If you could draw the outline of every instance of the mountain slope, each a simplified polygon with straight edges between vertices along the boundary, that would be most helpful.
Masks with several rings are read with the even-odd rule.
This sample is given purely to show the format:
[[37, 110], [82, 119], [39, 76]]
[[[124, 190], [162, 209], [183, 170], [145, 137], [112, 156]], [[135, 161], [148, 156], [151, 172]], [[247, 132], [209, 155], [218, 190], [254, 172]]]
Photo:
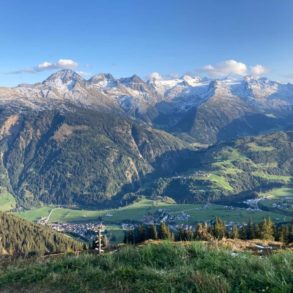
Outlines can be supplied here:
[[255, 135], [260, 134], [269, 130], [280, 129], [292, 124], [292, 116], [293, 88], [291, 85], [286, 85], [262, 79], [258, 80], [247, 78], [243, 80], [228, 80], [230, 79], [212, 81], [208, 83], [202, 83], [193, 88], [190, 92], [175, 98], [171, 101], [157, 104], [156, 106], [159, 110], [159, 114], [154, 120], [154, 124], [167, 130], [176, 133], [184, 133], [189, 135], [195, 139], [195, 141], [205, 144], [213, 144], [223, 141], [230, 141], [238, 137], [249, 135]]
[[[13, 88], [0, 88], [0, 186], [6, 188], [17, 197], [18, 204], [29, 207], [40, 202], [69, 205], [69, 204], [86, 206], [110, 203], [120, 203], [123, 194], [137, 190], [149, 180], [153, 181], [161, 177], [182, 175], [187, 169], [206, 169], [200, 163], [203, 157], [213, 165], [213, 158], [209, 156], [211, 149], [200, 153], [194, 152], [189, 143], [210, 145], [225, 141], [231, 141], [240, 136], [255, 135], [276, 129], [281, 130], [292, 124], [293, 86], [267, 80], [248, 77], [239, 80], [231, 79], [213, 80], [185, 75], [181, 78], [165, 79], [155, 74], [147, 82], [135, 75], [131, 77], [116, 79], [111, 74], [99, 74], [87, 80], [71, 70], [63, 70], [53, 74], [43, 82], [32, 85], [23, 85]], [[171, 187], [161, 192], [173, 195], [172, 190], [177, 189], [175, 198], [180, 201], [181, 196], [193, 201], [194, 193], [199, 200], [213, 199], [255, 188], [260, 182], [259, 176], [248, 176], [243, 183], [234, 184], [234, 181], [242, 182], [239, 175], [228, 176], [215, 169], [211, 169], [214, 174], [208, 181], [196, 176], [181, 184], [179, 179], [174, 180]], [[152, 191], [146, 190], [148, 195], [158, 191], [156, 185]], [[202, 192], [200, 186], [206, 186]]]
[[35, 204], [41, 201], [46, 203], [87, 205], [96, 204], [112, 197], [127, 185], [133, 186], [147, 173], [153, 172], [155, 168], [169, 168], [172, 163], [156, 164], [157, 158], [168, 152], [174, 152], [174, 156], [169, 158], [170, 163], [176, 157], [176, 151], [185, 148], [186, 144], [169, 134], [137, 123], [123, 115], [81, 108], [69, 104], [70, 111], [47, 110], [41, 111], [29, 111], [18, 114], [2, 108], [2, 127], [0, 131], [2, 135], [0, 142], [2, 178], [0, 183], [15, 193], [20, 204], [28, 205]]
[[[153, 74], [149, 80], [145, 81], [136, 75], [126, 78], [115, 79], [111, 74], [102, 74], [96, 75], [87, 80], [71, 70], [62, 70], [53, 74], [43, 82], [32, 85], [23, 85], [13, 88], [0, 88], [0, 104], [20, 109], [24, 107], [36, 109], [44, 109], [66, 108], [66, 103], [75, 104], [76, 106], [104, 111], [123, 113], [133, 118], [141, 120], [155, 127], [163, 129], [179, 136], [188, 135], [198, 142], [206, 144], [213, 144], [219, 141], [230, 140], [245, 135], [254, 135], [269, 130], [283, 128], [292, 123], [293, 99], [293, 85], [280, 83], [263, 78], [257, 79], [248, 76], [240, 79], [230, 78], [214, 80], [186, 75], [180, 78], [165, 79], [157, 74]], [[258, 127], [254, 130], [255, 122]]]
[[40, 255], [52, 253], [65, 252], [71, 250], [81, 250], [82, 246], [79, 242], [75, 241], [68, 237], [60, 233], [54, 231], [49, 228], [28, 222], [15, 216], [1, 212], [0, 213], [0, 255]]
[[292, 158], [293, 150], [293, 130], [284, 132], [277, 132], [270, 134], [253, 137], [248, 137], [239, 139], [234, 142], [217, 145], [201, 151], [190, 151], [187, 159], [180, 169], [175, 170], [177, 176], [166, 176], [155, 180], [151, 185], [147, 184], [139, 190], [139, 193], [154, 197], [161, 196], [168, 196], [173, 198], [178, 202], [204, 202], [224, 199], [228, 197], [232, 197], [236, 200], [255, 197], [260, 190], [265, 190], [273, 187], [286, 186], [290, 186], [293, 182], [293, 162]]

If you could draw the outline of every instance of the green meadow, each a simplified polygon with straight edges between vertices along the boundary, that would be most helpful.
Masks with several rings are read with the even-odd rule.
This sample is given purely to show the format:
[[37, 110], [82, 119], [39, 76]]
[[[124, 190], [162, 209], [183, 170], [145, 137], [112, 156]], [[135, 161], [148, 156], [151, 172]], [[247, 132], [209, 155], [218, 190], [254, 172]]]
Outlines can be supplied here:
[[[115, 209], [100, 210], [73, 209], [48, 206], [15, 213], [19, 216], [30, 221], [36, 221], [42, 217], [46, 217], [50, 214], [49, 222], [81, 222], [96, 221], [102, 219], [103, 223], [110, 225], [115, 225], [125, 222], [141, 222], [146, 214], [153, 214], [163, 209], [170, 215], [175, 217], [175, 221], [179, 223], [186, 223], [193, 224], [197, 222], [201, 222], [210, 220], [220, 216], [225, 221], [231, 221], [239, 223], [243, 223], [247, 222], [251, 219], [256, 222], [260, 221], [264, 218], [270, 217], [276, 222], [290, 221], [291, 217], [282, 214], [277, 212], [263, 211], [252, 211], [242, 208], [230, 208], [223, 205], [215, 204], [170, 204], [160, 201], [156, 201], [147, 199], [143, 199], [139, 201], [127, 206]], [[190, 218], [183, 220], [179, 219], [182, 213], [188, 214]]]
[[9, 211], [15, 208], [16, 204], [16, 201], [12, 194], [6, 191], [2, 191], [0, 194], [0, 211]]

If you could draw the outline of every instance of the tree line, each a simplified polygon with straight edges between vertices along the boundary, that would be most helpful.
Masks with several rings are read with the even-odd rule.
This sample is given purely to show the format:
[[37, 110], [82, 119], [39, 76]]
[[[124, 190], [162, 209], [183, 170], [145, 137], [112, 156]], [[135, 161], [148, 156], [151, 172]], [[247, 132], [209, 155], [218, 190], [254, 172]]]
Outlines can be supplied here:
[[285, 225], [275, 225], [270, 218], [266, 219], [259, 223], [248, 222], [248, 224], [239, 226], [234, 224], [228, 229], [224, 222], [221, 218], [217, 218], [211, 223], [199, 223], [194, 227], [191, 226], [187, 227], [181, 227], [173, 231], [170, 228], [166, 223], [161, 223], [158, 225], [152, 224], [148, 225], [142, 224], [132, 229], [125, 231], [124, 238], [124, 243], [131, 244], [137, 244], [152, 239], [152, 240], [163, 239], [179, 241], [206, 240], [219, 239], [226, 238], [248, 240], [257, 239], [281, 241], [286, 244], [293, 242], [293, 223]]

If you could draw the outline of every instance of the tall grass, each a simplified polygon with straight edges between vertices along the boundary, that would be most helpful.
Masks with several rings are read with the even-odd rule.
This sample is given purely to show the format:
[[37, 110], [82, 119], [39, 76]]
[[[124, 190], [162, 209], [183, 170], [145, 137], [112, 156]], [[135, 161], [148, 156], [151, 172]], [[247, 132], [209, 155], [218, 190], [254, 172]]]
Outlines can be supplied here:
[[266, 257], [255, 256], [244, 252], [233, 257], [230, 250], [211, 248], [197, 242], [186, 245], [175, 243], [163, 242], [159, 244], [148, 244], [141, 247], [126, 247], [113, 254], [107, 254], [100, 256], [87, 254], [79, 256], [66, 256], [61, 258], [45, 260], [38, 259], [23, 261], [19, 261], [7, 266], [0, 266], [0, 290], [14, 291], [12, 290], [42, 291], [51, 290], [55, 292], [168, 292], [293, 292], [293, 253], [281, 253]]

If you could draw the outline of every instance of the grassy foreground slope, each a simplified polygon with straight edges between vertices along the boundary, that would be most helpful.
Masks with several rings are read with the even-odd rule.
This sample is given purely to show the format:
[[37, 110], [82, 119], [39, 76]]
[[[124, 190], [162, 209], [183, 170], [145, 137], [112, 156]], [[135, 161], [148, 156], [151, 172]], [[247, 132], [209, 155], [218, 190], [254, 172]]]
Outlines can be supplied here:
[[68, 256], [55, 259], [21, 261], [8, 266], [0, 266], [0, 290], [13, 291], [19, 290], [31, 292], [43, 291], [66, 292], [293, 292], [293, 253], [282, 253], [262, 258], [246, 253], [233, 254], [230, 250], [215, 248], [210, 248], [200, 243], [176, 244], [163, 242], [158, 244], [148, 244], [141, 247], [126, 247], [113, 254], [106, 254], [102, 256], [92, 255]]

